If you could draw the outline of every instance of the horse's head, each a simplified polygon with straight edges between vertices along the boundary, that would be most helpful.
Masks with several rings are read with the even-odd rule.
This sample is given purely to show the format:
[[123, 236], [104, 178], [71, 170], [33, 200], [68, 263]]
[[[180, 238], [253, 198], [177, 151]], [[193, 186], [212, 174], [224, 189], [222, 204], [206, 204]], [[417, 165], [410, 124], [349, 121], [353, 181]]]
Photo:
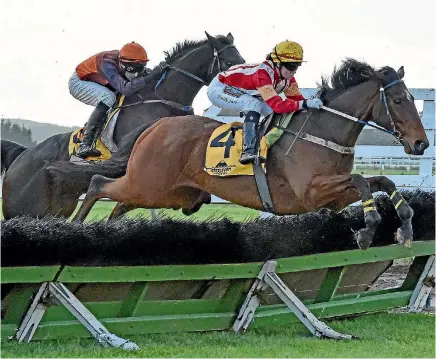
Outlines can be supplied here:
[[397, 71], [390, 67], [385, 67], [375, 72], [380, 85], [380, 94], [379, 99], [373, 108], [372, 115], [374, 122], [387, 129], [395, 132], [396, 136], [404, 147], [406, 154], [422, 155], [425, 149], [430, 145], [424, 129], [412, 96], [403, 81], [404, 73], [404, 68], [402, 67]]
[[377, 124], [395, 135], [404, 147], [405, 152], [409, 154], [422, 155], [429, 144], [426, 134], [414, 103], [414, 99], [403, 82], [404, 72], [403, 66], [397, 71], [388, 66], [377, 70], [365, 63], [348, 57], [339, 68], [335, 68], [331, 77], [331, 88], [328, 84], [328, 78], [323, 78], [320, 87], [319, 96], [327, 106], [331, 102], [335, 107], [366, 121], [371, 120]]
[[224, 71], [231, 67], [231, 66], [244, 63], [245, 61], [241, 56], [238, 50], [234, 44], [234, 39], [232, 34], [230, 33], [226, 36], [222, 36], [214, 37], [205, 32], [206, 34], [209, 45], [213, 48], [213, 60], [211, 64], [210, 68], [208, 72], [208, 82], [210, 82], [219, 72]]

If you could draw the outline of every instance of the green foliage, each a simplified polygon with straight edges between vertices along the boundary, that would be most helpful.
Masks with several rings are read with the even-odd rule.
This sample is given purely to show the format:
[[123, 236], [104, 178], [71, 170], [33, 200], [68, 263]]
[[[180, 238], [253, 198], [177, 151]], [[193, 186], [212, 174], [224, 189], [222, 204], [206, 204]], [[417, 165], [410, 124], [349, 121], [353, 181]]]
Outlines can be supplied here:
[[1, 138], [16, 142], [22, 145], [30, 148], [35, 146], [38, 143], [32, 139], [32, 131], [24, 126], [25, 125], [20, 126], [12, 122], [8, 119], [1, 119]]

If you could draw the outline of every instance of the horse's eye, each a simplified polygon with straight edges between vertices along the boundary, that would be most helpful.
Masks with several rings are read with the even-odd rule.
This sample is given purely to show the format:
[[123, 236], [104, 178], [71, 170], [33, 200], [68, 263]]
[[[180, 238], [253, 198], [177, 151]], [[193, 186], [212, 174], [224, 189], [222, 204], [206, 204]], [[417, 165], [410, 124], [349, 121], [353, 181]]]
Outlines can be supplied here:
[[402, 101], [401, 99], [396, 99], [395, 98], [394, 103], [399, 105], [400, 103], [401, 105]]
[[232, 66], [232, 62], [226, 62], [226, 65], [230, 67]]

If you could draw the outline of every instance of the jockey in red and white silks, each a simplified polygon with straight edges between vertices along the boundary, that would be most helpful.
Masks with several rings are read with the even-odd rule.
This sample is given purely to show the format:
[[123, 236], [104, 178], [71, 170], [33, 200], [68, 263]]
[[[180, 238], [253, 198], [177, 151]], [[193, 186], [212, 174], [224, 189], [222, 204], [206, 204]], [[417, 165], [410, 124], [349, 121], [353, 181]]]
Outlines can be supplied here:
[[[278, 44], [263, 63], [253, 65], [247, 64], [232, 66], [227, 71], [219, 73], [208, 87], [208, 97], [213, 104], [221, 108], [245, 112], [244, 131], [244, 144], [240, 162], [244, 164], [253, 162], [257, 156], [256, 150], [257, 146], [256, 130], [261, 115], [266, 116], [272, 112], [281, 113], [289, 113], [305, 108], [320, 108], [322, 102], [318, 99], [304, 99], [293, 76], [303, 61], [303, 50], [299, 44], [289, 41], [285, 41]], [[284, 93], [285, 98], [280, 97], [279, 93]]]

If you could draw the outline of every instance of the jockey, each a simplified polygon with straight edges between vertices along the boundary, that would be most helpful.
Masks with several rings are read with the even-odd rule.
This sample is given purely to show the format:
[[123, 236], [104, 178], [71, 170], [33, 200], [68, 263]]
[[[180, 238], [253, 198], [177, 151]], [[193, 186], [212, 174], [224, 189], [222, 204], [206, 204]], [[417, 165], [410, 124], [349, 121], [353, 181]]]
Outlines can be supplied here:
[[[239, 162], [245, 164], [254, 162], [257, 156], [256, 150], [257, 146], [257, 128], [261, 115], [266, 116], [272, 112], [279, 113], [287, 113], [308, 108], [314, 108], [319, 109], [323, 104], [320, 99], [305, 99], [300, 92], [294, 76], [303, 61], [303, 49], [298, 43], [286, 40], [276, 45], [263, 63], [251, 65], [245, 64], [232, 66], [226, 71], [219, 73], [212, 81], [208, 88], [208, 96], [212, 104], [221, 108], [240, 111], [246, 113], [243, 128], [244, 139], [243, 144], [243, 151]], [[286, 98], [284, 99], [278, 95], [283, 92]]]
[[149, 60], [145, 49], [134, 41], [123, 46], [120, 51], [116, 50], [101, 52], [91, 57], [79, 64], [69, 81], [69, 90], [72, 96], [82, 102], [89, 105], [96, 106], [87, 123], [85, 131], [77, 155], [83, 158], [90, 156], [98, 156], [102, 154], [97, 149], [93, 148], [94, 141], [96, 140], [109, 108], [113, 106], [116, 101], [116, 91], [127, 97], [145, 87], [146, 79], [144, 79], [148, 72], [146, 65]]

